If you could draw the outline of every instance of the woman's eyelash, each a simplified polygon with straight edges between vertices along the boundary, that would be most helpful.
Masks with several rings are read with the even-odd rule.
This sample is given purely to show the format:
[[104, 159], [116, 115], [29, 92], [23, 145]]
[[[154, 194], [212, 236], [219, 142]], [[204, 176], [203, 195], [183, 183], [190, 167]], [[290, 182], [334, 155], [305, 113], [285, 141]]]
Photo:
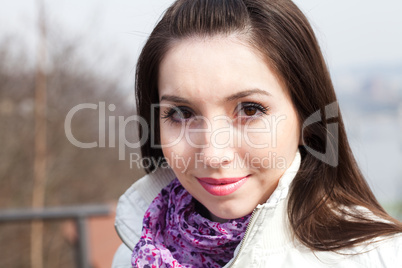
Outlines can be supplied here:
[[161, 116], [162, 119], [167, 119], [171, 118], [171, 117], [176, 110], [174, 108], [171, 108], [164, 110], [162, 115]]
[[[163, 111], [161, 115], [161, 119], [165, 119], [165, 122], [169, 121], [171, 123], [181, 123], [186, 120], [193, 116], [193, 112], [187, 107], [183, 106], [175, 106], [170, 108]], [[244, 102], [240, 104], [237, 114], [241, 112], [246, 113], [251, 112], [251, 114], [248, 114], [237, 116], [244, 119], [251, 118], [255, 118], [263, 114], [267, 114], [269, 110], [269, 106], [263, 106], [262, 104], [255, 102]]]
[[[255, 102], [244, 102], [246, 103], [241, 103], [241, 108], [240, 106], [239, 112], [240, 110], [251, 109], [255, 109], [264, 114], [267, 114], [270, 108], [269, 106], [263, 106], [262, 104]], [[251, 114], [250, 117], [252, 116]]]
[[[165, 119], [165, 122], [168, 121], [171, 123], [179, 123], [188, 118], [182, 118], [184, 117], [191, 114], [191, 112], [187, 107], [181, 106], [175, 106], [165, 110], [161, 116], [162, 119]], [[178, 113], [181, 118], [179, 119], [174, 119], [174, 115]]]

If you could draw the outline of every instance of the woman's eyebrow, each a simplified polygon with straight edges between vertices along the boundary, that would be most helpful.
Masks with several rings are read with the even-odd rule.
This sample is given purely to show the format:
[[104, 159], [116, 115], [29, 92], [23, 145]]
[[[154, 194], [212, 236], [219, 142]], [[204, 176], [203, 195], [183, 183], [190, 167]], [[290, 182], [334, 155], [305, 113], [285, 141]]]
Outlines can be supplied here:
[[257, 89], [252, 89], [239, 92], [236, 93], [226, 98], [227, 103], [228, 102], [232, 101], [249, 96], [250, 95], [256, 94], [260, 94], [268, 96], [272, 96], [273, 95], [268, 92], [267, 91], [256, 88]]
[[[236, 94], [231, 95], [224, 100], [227, 102], [233, 101], [235, 100], [246, 97], [250, 95], [256, 94], [260, 94], [268, 96], [272, 96], [273, 95], [268, 92], [257, 88], [256, 89], [252, 89], [239, 92], [235, 93]], [[175, 103], [191, 104], [190, 103], [190, 101], [182, 97], [177, 96], [173, 95], [163, 95], [161, 98], [160, 102], [165, 101], [169, 101]]]
[[178, 96], [170, 95], [163, 95], [161, 98], [160, 102], [164, 101], [163, 100], [172, 102], [177, 103], [191, 104], [190, 103], [187, 99]]

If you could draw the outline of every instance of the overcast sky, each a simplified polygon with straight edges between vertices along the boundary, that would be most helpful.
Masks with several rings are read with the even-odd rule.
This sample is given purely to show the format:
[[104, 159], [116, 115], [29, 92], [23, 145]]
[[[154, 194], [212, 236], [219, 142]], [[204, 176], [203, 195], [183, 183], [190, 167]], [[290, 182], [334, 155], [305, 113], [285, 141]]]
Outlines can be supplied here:
[[[309, 18], [315, 29], [326, 57], [331, 69], [338, 70], [352, 66], [373, 65], [394, 65], [402, 63], [402, 0], [296, 0], [296, 2]], [[100, 46], [113, 48], [114, 54], [127, 55], [130, 62], [134, 65], [138, 52], [147, 36], [161, 14], [173, 1], [168, 0], [45, 0], [49, 21], [61, 24], [65, 32], [84, 34], [91, 40]], [[19, 34], [29, 44], [35, 44], [35, 31], [34, 26], [36, 15], [36, 6], [37, 0], [0, 0], [0, 35], [7, 33]]]

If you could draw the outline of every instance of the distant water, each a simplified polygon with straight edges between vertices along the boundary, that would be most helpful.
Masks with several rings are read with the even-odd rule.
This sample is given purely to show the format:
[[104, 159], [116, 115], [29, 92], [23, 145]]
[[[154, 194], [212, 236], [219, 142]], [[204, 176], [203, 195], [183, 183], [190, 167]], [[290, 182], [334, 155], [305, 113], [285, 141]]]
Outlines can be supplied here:
[[394, 204], [402, 201], [402, 127], [401, 116], [396, 114], [388, 114], [373, 116], [353, 115], [344, 112], [345, 122], [349, 140], [353, 151], [362, 171], [379, 201], [384, 204]]

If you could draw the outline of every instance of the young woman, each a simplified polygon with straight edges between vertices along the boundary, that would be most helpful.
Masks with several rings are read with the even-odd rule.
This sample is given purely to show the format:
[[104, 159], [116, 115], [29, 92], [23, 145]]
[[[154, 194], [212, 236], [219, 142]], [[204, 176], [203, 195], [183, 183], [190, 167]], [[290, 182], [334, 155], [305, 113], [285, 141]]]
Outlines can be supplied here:
[[113, 267], [290, 267], [402, 267], [402, 224], [387, 214], [377, 201], [360, 172], [350, 149], [331, 80], [315, 36], [306, 18], [290, 0], [177, 0], [166, 12], [151, 34], [141, 53], [137, 66], [136, 87], [138, 113], [148, 124], [141, 124], [142, 157], [154, 164], [146, 170], [148, 175], [136, 182], [121, 198], [117, 209], [116, 228], [124, 243], [116, 254]]

